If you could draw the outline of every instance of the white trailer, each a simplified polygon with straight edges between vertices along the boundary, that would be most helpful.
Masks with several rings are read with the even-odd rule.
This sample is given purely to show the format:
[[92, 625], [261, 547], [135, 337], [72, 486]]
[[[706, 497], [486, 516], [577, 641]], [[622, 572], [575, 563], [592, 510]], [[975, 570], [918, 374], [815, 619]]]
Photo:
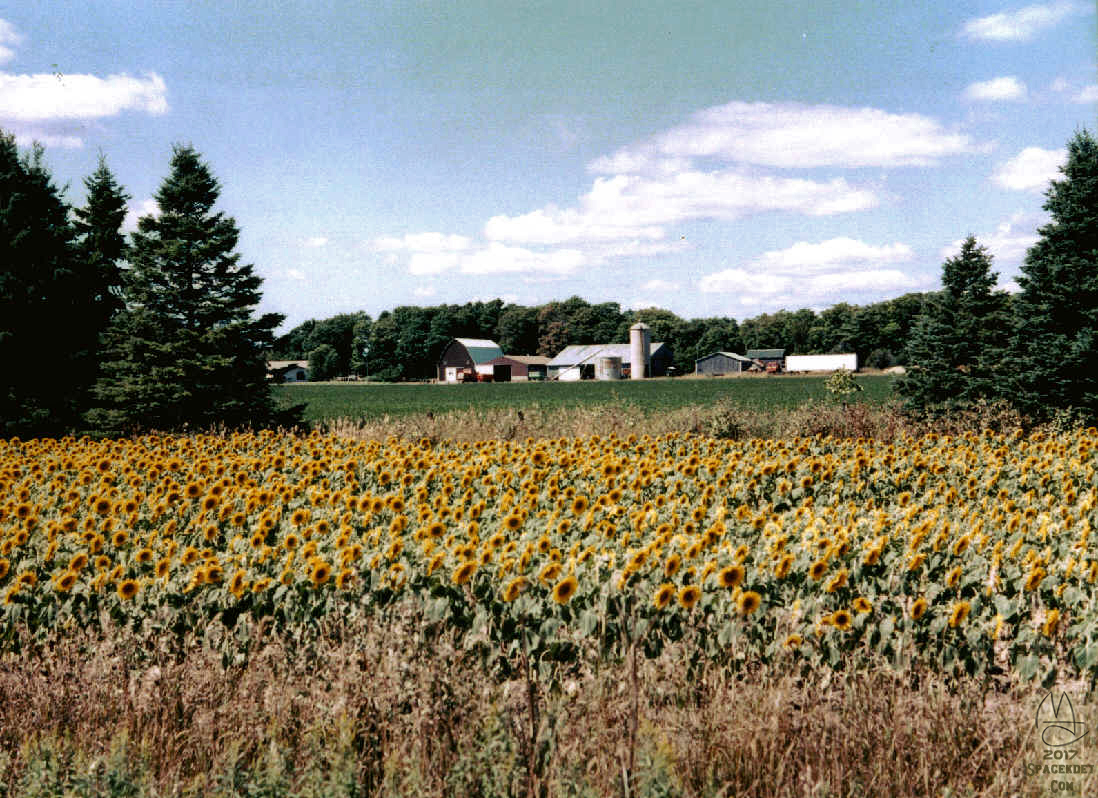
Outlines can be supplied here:
[[811, 355], [786, 355], [785, 372], [837, 371], [841, 369], [852, 371], [857, 371], [857, 353], [847, 354]]

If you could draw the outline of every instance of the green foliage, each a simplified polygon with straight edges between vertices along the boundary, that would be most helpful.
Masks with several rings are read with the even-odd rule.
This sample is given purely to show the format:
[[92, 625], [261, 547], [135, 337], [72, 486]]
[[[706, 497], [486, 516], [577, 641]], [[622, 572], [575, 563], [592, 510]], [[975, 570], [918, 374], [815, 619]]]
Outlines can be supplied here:
[[1002, 358], [1008, 326], [1008, 299], [1006, 293], [993, 290], [998, 276], [991, 271], [992, 259], [985, 247], [979, 245], [973, 236], [969, 236], [963, 243], [959, 254], [943, 263], [943, 291], [925, 310], [914, 326], [907, 347], [908, 375], [896, 385], [908, 407], [919, 410], [967, 405], [978, 399], [992, 397], [997, 389], [996, 378], [1003, 365]]
[[78, 414], [79, 403], [87, 387], [97, 332], [86, 298], [96, 284], [77, 256], [76, 233], [69, 219], [69, 209], [44, 162], [44, 151], [38, 146], [21, 158], [12, 135], [0, 132], [0, 357], [6, 377], [0, 384], [0, 435], [26, 435], [58, 434], [70, 430]]
[[341, 374], [339, 367], [339, 355], [331, 345], [324, 343], [307, 352], [309, 364], [309, 376], [311, 380], [316, 381], [329, 380]]
[[858, 383], [851, 371], [844, 369], [840, 369], [827, 378], [825, 389], [833, 399], [844, 402], [848, 401], [853, 395], [862, 391], [862, 385]]
[[126, 310], [117, 317], [107, 336], [107, 355], [96, 391], [99, 406], [88, 415], [92, 426], [112, 434], [140, 429], [202, 428], [221, 423], [232, 426], [273, 424], [278, 420], [266, 381], [265, 354], [273, 342], [272, 331], [283, 318], [275, 313], [256, 318], [252, 314], [259, 301], [261, 280], [251, 265], [242, 265], [235, 251], [239, 234], [234, 220], [213, 209], [221, 188], [194, 148], [176, 146], [171, 162], [171, 172], [156, 194], [160, 214], [142, 217], [133, 237], [125, 289]]
[[1015, 302], [1015, 326], [1010, 348], [1012, 375], [1003, 381], [1004, 389], [1024, 412], [1038, 419], [1046, 418], [1057, 409], [1075, 408], [1093, 422], [1098, 416], [1098, 141], [1084, 129], [1069, 142], [1067, 163], [1061, 168], [1063, 179], [1051, 181], [1044, 206], [1052, 220], [1039, 229], [1040, 240], [1028, 251], [1018, 283], [1022, 289]]

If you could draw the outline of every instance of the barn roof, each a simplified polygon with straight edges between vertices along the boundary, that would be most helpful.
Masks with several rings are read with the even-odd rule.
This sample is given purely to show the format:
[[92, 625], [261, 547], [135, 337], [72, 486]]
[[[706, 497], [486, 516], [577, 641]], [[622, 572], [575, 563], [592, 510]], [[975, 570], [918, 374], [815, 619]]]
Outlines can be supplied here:
[[503, 350], [493, 341], [485, 339], [455, 338], [468, 352], [470, 357], [476, 365], [480, 365], [499, 357], [503, 357]]
[[285, 369], [296, 367], [308, 370], [309, 364], [308, 360], [272, 360], [267, 362], [267, 367], [270, 370]]
[[550, 362], [550, 358], [544, 356], [528, 355], [505, 355], [506, 358], [528, 365], [546, 365]]
[[[567, 347], [547, 363], [551, 367], [567, 367], [576, 365], [580, 363], [594, 363], [598, 357], [620, 357], [624, 365], [631, 362], [630, 343], [608, 344], [572, 345]], [[650, 346], [650, 356], [654, 356], [658, 349], [665, 346], [665, 342], [652, 342]]]
[[782, 359], [785, 355], [785, 349], [747, 349], [746, 356], [750, 359]]
[[722, 356], [743, 362], [752, 362], [751, 358], [736, 353], [724, 351], [718, 351], [709, 354], [697, 359], [695, 362], [700, 362], [707, 359], [718, 356]]

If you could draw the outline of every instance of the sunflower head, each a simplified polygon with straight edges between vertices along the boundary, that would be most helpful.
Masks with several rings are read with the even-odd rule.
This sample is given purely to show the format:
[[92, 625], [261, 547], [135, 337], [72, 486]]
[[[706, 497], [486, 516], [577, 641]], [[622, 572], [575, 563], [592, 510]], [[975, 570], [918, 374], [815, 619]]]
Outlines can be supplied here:
[[920, 597], [911, 605], [910, 614], [912, 620], [919, 620], [927, 612], [928, 604], [925, 598]]
[[453, 571], [451, 575], [451, 581], [456, 585], [463, 585], [470, 581], [478, 566], [475, 560], [466, 560]]
[[955, 603], [952, 609], [949, 620], [949, 624], [952, 629], [962, 625], [967, 618], [971, 608], [969, 602], [965, 601]]
[[119, 597], [124, 600], [129, 600], [134, 598], [137, 594], [139, 590], [139, 585], [137, 581], [133, 579], [126, 579], [118, 582], [116, 589]]
[[761, 595], [755, 591], [745, 591], [740, 594], [737, 603], [737, 608], [740, 614], [745, 616], [749, 615], [758, 609], [761, 604]]
[[827, 563], [823, 560], [818, 560], [813, 563], [809, 570], [809, 574], [810, 578], [816, 581], [822, 578], [827, 569]]
[[687, 610], [692, 610], [700, 599], [701, 595], [701, 589], [696, 585], [686, 585], [679, 590], [678, 599], [680, 606]]
[[675, 595], [675, 586], [671, 583], [664, 583], [658, 588], [653, 596], [653, 604], [656, 608], [661, 610], [667, 607]]
[[509, 581], [503, 592], [503, 600], [506, 602], [512, 602], [527, 589], [529, 582], [524, 576], [517, 576]]
[[555, 585], [552, 591], [552, 597], [555, 602], [559, 604], [566, 604], [576, 593], [578, 586], [578, 582], [574, 575], [570, 574]]
[[872, 612], [873, 606], [871, 602], [864, 597], [856, 597], [853, 602], [853, 608], [856, 612], [864, 614]]
[[853, 618], [850, 612], [846, 610], [839, 610], [831, 614], [831, 625], [842, 631], [849, 629], [852, 623]]
[[738, 564], [732, 564], [721, 569], [718, 573], [718, 582], [721, 587], [732, 589], [738, 587], [743, 581], [745, 574], [743, 566]]

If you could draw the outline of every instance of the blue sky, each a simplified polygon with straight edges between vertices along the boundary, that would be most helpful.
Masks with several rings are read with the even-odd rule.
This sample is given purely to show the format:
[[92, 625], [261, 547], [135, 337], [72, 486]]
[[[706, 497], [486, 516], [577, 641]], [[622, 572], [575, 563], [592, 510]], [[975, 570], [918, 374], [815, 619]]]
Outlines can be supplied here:
[[728, 315], [739, 319], [775, 310], [865, 302], [938, 287], [941, 263], [970, 232], [993, 252], [1001, 284], [1009, 286], [1043, 218], [1043, 193], [1076, 129], [1098, 129], [1098, 40], [1094, 3], [1078, 1], [889, 3], [773, 0], [735, 2], [482, 2], [98, 2], [24, 3], [0, 8], [0, 129], [46, 144], [49, 167], [77, 205], [100, 151], [132, 197], [133, 216], [156, 211], [151, 197], [166, 174], [173, 142], [193, 144], [223, 184], [221, 206], [242, 228], [240, 251], [265, 279], [263, 310], [284, 313], [290, 325], [343, 312], [496, 298], [533, 305], [575, 294], [628, 307], [663, 306], [685, 317]]

